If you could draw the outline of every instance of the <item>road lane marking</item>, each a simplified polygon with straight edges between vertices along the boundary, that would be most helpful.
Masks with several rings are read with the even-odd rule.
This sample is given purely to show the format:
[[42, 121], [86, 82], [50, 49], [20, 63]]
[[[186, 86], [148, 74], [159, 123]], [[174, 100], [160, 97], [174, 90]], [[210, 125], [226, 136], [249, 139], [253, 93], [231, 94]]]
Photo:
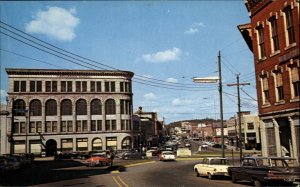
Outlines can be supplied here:
[[121, 187], [122, 187], [122, 186], [114, 176], [113, 179], [118, 186]]
[[130, 187], [120, 178], [122, 177], [118, 176], [119, 181], [123, 184], [125, 185], [123, 186]]
[[144, 162], [132, 164], [125, 165], [124, 167], [129, 167], [141, 165], [153, 163], [157, 162], [155, 161], [151, 161], [147, 162]]
[[123, 186], [128, 187], [130, 186], [124, 182], [121, 178], [120, 176], [115, 177], [114, 175], [113, 179], [116, 184], [120, 187], [125, 187]]
[[114, 171], [109, 172], [113, 174], [120, 173], [120, 171], [118, 170], [112, 170]]

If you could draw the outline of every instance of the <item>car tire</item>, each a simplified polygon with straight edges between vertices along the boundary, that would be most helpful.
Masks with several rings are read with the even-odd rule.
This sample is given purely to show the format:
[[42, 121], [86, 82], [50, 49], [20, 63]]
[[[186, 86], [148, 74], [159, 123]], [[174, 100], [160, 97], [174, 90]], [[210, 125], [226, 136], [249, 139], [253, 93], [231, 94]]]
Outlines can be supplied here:
[[236, 177], [232, 174], [231, 178], [232, 182], [232, 183], [236, 183], [237, 181]]
[[197, 168], [195, 171], [196, 177], [200, 177], [200, 175], [198, 171], [197, 172]]
[[208, 179], [211, 180], [213, 179], [213, 174], [212, 176], [210, 172], [208, 175]]
[[254, 186], [257, 187], [262, 187], [262, 183], [257, 179], [255, 179], [254, 182]]

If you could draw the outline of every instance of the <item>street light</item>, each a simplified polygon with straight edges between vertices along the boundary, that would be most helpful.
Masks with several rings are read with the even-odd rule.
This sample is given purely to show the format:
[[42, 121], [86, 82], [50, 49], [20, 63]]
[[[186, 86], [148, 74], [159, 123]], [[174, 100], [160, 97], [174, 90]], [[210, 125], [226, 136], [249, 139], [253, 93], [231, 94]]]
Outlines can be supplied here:
[[224, 143], [224, 131], [223, 114], [223, 107], [222, 90], [222, 81], [221, 64], [221, 57], [220, 52], [219, 50], [218, 59], [218, 68], [219, 76], [217, 77], [212, 77], [198, 78], [194, 77], [193, 80], [193, 82], [198, 83], [214, 83], [219, 82], [219, 88], [220, 106], [220, 111], [221, 125], [221, 129], [222, 147], [222, 158], [225, 158]]

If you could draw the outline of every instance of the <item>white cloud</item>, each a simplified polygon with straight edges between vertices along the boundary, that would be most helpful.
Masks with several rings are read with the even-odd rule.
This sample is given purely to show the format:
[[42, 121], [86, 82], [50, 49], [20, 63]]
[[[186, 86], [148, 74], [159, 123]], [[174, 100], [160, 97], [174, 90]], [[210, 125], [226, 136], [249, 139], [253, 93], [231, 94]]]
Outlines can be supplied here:
[[180, 58], [182, 53], [181, 49], [174, 47], [173, 49], [169, 49], [164, 51], [156, 52], [158, 53], [146, 54], [142, 55], [142, 59], [147, 62], [150, 62], [155, 63], [160, 62], [175, 61], [180, 60]]
[[165, 81], [168, 82], [173, 83], [177, 83], [179, 81], [177, 79], [173, 78], [169, 78]]
[[26, 31], [30, 33], [33, 33], [44, 34], [61, 41], [72, 41], [75, 37], [76, 35], [74, 30], [80, 22], [78, 18], [73, 15], [76, 14], [76, 10], [77, 9], [73, 8], [69, 10], [58, 7], [48, 7], [48, 10], [44, 11], [40, 11], [36, 14], [35, 19], [26, 24]]
[[196, 23], [194, 23], [183, 33], [188, 34], [193, 34], [199, 32], [199, 30], [201, 27], [205, 27], [204, 23], [200, 22]]
[[156, 100], [157, 98], [157, 97], [154, 93], [151, 92], [146, 94], [143, 96], [146, 100]]
[[172, 100], [172, 105], [176, 106], [181, 105], [186, 105], [194, 103], [194, 101], [192, 100], [187, 99], [183, 100], [178, 98], [176, 98]]

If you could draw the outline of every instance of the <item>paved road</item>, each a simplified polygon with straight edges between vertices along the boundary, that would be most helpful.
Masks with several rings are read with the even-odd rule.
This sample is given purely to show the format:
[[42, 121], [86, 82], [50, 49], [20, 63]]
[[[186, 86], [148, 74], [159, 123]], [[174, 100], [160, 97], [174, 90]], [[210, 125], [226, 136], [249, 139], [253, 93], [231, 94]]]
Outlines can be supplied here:
[[230, 179], [222, 178], [212, 181], [203, 177], [195, 177], [193, 170], [193, 165], [200, 161], [196, 160], [191, 160], [179, 159], [175, 162], [162, 162], [155, 160], [144, 160], [126, 161], [116, 159], [113, 167], [87, 167], [77, 160], [61, 160], [55, 161], [51, 160], [45, 161], [35, 161], [31, 168], [24, 168], [13, 175], [0, 178], [0, 186], [93, 186], [130, 187], [139, 186], [137, 187], [158, 186], [223, 186], [251, 186], [251, 183], [246, 183], [232, 184]]

